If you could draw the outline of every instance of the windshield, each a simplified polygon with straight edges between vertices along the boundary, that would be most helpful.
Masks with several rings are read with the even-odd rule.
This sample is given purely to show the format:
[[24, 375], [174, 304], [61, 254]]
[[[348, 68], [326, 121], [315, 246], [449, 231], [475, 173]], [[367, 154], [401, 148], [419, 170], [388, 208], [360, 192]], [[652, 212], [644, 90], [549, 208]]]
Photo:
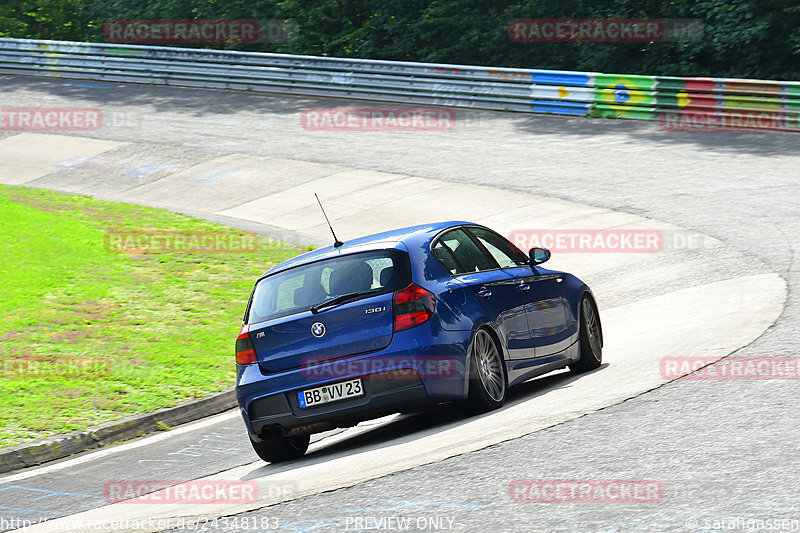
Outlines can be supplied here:
[[410, 267], [407, 254], [398, 250], [381, 250], [354, 254], [328, 259], [293, 268], [262, 279], [255, 288], [247, 317], [247, 323], [256, 323], [308, 310], [312, 307], [339, 297], [355, 293], [367, 293], [372, 296], [396, 291], [408, 286], [411, 281]]

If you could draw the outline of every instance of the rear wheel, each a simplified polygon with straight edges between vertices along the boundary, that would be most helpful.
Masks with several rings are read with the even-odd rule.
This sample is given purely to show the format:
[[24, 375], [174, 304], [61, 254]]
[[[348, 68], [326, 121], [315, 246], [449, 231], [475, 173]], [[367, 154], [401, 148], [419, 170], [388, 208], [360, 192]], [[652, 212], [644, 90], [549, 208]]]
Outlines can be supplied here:
[[285, 461], [298, 458], [304, 455], [309, 445], [310, 439], [310, 435], [302, 435], [304, 436], [280, 437], [268, 437], [264, 439], [259, 438], [255, 440], [251, 435], [250, 440], [257, 455], [263, 460], [270, 463]]
[[507, 379], [501, 353], [490, 333], [484, 329], [479, 329], [476, 334], [470, 349], [470, 368], [469, 391], [467, 399], [459, 404], [460, 409], [466, 414], [470, 415], [485, 412], [496, 409], [502, 406], [505, 400], [507, 384]]
[[581, 301], [580, 316], [581, 314], [580, 333], [580, 357], [577, 362], [569, 365], [570, 371], [574, 373], [579, 373], [588, 371], [600, 367], [602, 360], [602, 332], [598, 311], [593, 301], [589, 296], [584, 296]]

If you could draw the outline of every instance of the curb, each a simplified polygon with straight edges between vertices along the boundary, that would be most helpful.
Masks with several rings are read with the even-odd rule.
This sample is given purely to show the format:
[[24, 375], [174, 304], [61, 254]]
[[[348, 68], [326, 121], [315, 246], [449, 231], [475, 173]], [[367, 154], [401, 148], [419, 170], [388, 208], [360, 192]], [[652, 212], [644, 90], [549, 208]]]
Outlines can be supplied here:
[[133, 416], [92, 427], [87, 430], [64, 434], [14, 446], [0, 450], [0, 474], [34, 466], [66, 457], [92, 449], [98, 448], [150, 433], [164, 431], [163, 425], [173, 427], [223, 412], [235, 407], [237, 403], [233, 388], [198, 400], [191, 400], [173, 407]]

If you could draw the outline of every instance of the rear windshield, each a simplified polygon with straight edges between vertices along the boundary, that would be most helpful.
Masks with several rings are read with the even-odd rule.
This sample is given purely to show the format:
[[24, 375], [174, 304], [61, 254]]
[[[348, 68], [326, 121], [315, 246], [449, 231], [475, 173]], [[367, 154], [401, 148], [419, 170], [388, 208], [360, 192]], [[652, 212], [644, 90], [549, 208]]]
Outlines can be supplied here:
[[353, 254], [324, 260], [293, 268], [264, 278], [255, 287], [247, 317], [247, 323], [255, 323], [280, 317], [307, 310], [313, 306], [345, 294], [375, 291], [370, 296], [388, 293], [403, 289], [411, 283], [411, 276], [408, 255], [404, 252], [397, 250], [381, 250]]

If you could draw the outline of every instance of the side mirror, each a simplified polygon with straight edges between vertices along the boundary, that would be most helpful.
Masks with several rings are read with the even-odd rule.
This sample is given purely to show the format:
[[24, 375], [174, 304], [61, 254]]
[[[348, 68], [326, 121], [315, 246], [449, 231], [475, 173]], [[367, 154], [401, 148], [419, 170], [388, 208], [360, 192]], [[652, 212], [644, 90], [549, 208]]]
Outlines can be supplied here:
[[543, 263], [549, 260], [551, 256], [551, 253], [548, 249], [539, 247], [535, 247], [530, 249], [529, 254], [529, 263], [532, 267]]

